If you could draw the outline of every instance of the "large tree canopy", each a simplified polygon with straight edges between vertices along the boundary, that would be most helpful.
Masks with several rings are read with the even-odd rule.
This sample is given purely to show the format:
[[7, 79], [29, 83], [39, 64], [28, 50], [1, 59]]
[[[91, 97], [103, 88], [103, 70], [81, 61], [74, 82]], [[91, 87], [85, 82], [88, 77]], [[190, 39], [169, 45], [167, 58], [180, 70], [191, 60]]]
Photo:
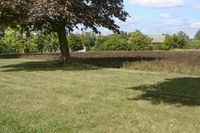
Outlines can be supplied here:
[[69, 56], [69, 54], [66, 36], [66, 31], [70, 32], [79, 25], [83, 25], [85, 29], [86, 28], [91, 28], [95, 32], [99, 32], [97, 27], [104, 27], [114, 31], [115, 32], [119, 32], [119, 26], [115, 22], [115, 17], [122, 21], [125, 21], [128, 14], [124, 9], [123, 0], [8, 0], [0, 0], [0, 24], [10, 25], [14, 26], [19, 25], [27, 30], [41, 30], [46, 29], [52, 32], [57, 32], [59, 40], [61, 52], [64, 57]]

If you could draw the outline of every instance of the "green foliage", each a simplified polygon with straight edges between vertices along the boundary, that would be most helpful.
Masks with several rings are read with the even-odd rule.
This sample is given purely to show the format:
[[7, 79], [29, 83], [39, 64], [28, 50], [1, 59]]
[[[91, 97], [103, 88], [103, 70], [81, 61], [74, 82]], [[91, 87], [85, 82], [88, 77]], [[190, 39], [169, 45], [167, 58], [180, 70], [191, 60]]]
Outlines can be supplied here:
[[113, 34], [115, 35], [110, 35], [107, 40], [103, 43], [103, 49], [107, 51], [117, 51], [124, 50], [128, 50], [127, 41], [126, 39], [122, 38], [122, 37], [121, 35]]
[[11, 29], [12, 28], [7, 28], [5, 32], [5, 34], [1, 39], [1, 44], [0, 42], [1, 48], [1, 53], [27, 53], [36, 51], [36, 45], [31, 38], [30, 36], [29, 38], [24, 35], [26, 34], [21, 33], [17, 30]]
[[189, 37], [183, 32], [179, 32], [178, 34], [174, 34], [173, 36], [167, 35], [165, 38], [164, 43], [161, 47], [162, 50], [168, 50], [176, 48], [181, 49], [186, 48], [187, 42], [189, 41]]
[[130, 37], [128, 39], [128, 46], [130, 50], [149, 50], [151, 49], [150, 45], [152, 41], [152, 38], [148, 37], [148, 36], [143, 34], [139, 31], [134, 32], [130, 33]]
[[48, 34], [39, 34], [35, 36], [34, 40], [37, 45], [37, 48], [38, 52], [54, 52], [58, 51], [59, 47], [58, 38], [57, 40], [57, 35], [55, 33], [52, 33]]
[[[163, 45], [157, 44], [152, 44], [152, 38], [148, 37], [149, 36], [142, 34], [139, 30], [131, 33], [122, 32], [119, 34], [113, 34], [105, 36], [100, 35], [96, 36], [95, 34], [88, 32], [80, 34], [72, 34], [68, 36], [68, 43], [72, 51], [77, 51], [83, 49], [84, 45], [88, 50], [101, 51], [111, 51], [134, 50], [168, 50], [176, 48], [181, 49], [185, 48], [189, 48], [198, 49], [199, 47], [199, 41], [195, 40], [191, 42], [187, 34], [181, 31], [176, 34], [172, 35], [166, 35]], [[40, 53], [47, 52], [58, 52], [60, 47], [57, 35], [58, 34], [46, 32], [32, 32], [34, 33], [25, 32], [25, 33], [21, 31], [20, 27], [14, 29], [10, 28], [5, 28], [0, 27], [0, 31], [2, 32], [0, 39], [0, 53], [27, 53], [42, 52]]]
[[187, 41], [188, 40], [185, 40], [184, 36], [180, 35], [178, 35], [174, 34], [173, 37], [174, 43], [173, 44], [173, 48], [180, 48], [181, 49], [186, 47]]
[[49, 34], [39, 34], [26, 35], [25, 33], [21, 33], [20, 30], [15, 29], [7, 28], [4, 35], [0, 40], [0, 53], [25, 53], [44, 52], [56, 52], [59, 48], [58, 40], [56, 34], [53, 33]]
[[192, 41], [187, 44], [187, 48], [194, 49], [200, 49], [200, 40], [194, 40]]
[[83, 32], [80, 36], [82, 45], [86, 47], [87, 49], [88, 50], [89, 50], [95, 45], [96, 35], [92, 33], [88, 32], [84, 33]]
[[83, 49], [83, 47], [80, 36], [75, 34], [72, 34], [68, 36], [68, 41], [69, 47], [70, 47], [72, 51], [77, 51]]
[[183, 37], [186, 42], [188, 43], [190, 40], [189, 36], [184, 32], [182, 31], [180, 31], [176, 34], [179, 36]]
[[170, 50], [173, 46], [175, 42], [174, 41], [173, 37], [168, 35], [165, 37], [165, 39], [163, 45], [161, 47], [162, 50]]
[[96, 37], [95, 44], [92, 49], [92, 50], [97, 51], [99, 51], [104, 50], [103, 45], [103, 44], [107, 39], [109, 37], [100, 35]]
[[113, 35], [105, 36], [101, 36], [101, 35], [96, 38], [95, 45], [93, 48], [93, 50], [111, 51], [117, 51], [124, 50], [128, 50], [127, 40], [125, 38], [122, 34], [111, 34]]
[[150, 44], [151, 51], [152, 50], [161, 50], [161, 46], [164, 46], [160, 44]]
[[4, 36], [5, 30], [6, 28], [0, 25], [0, 38]]
[[196, 33], [194, 37], [195, 40], [200, 40], [200, 28]]

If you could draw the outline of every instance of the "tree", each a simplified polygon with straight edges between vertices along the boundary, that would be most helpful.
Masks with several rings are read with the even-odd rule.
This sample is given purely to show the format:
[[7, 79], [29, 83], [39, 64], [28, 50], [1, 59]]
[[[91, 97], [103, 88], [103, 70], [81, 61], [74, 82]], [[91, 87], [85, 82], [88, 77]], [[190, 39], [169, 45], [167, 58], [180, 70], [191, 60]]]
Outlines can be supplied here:
[[200, 28], [196, 33], [194, 37], [195, 40], [200, 40]]
[[200, 40], [192, 40], [192, 41], [188, 43], [187, 48], [194, 49], [200, 49]]
[[42, 34], [38, 33], [34, 38], [34, 42], [36, 43], [37, 47], [37, 51], [42, 53], [43, 52], [50, 52], [54, 51], [55, 52], [59, 49], [59, 45], [57, 37], [55, 33], [47, 34]]
[[75, 34], [72, 34], [68, 36], [68, 41], [69, 47], [70, 47], [72, 51], [77, 51], [83, 49], [83, 45], [82, 45], [80, 36]]
[[86, 50], [89, 50], [95, 45], [96, 35], [90, 32], [83, 32], [80, 36], [82, 45], [88, 49]]
[[23, 34], [18, 30], [15, 29], [15, 30], [11, 28], [7, 28], [5, 31], [5, 35], [1, 38], [1, 48], [2, 53], [25, 53], [23, 52], [27, 53], [36, 51], [36, 45], [31, 37], [28, 37]]
[[166, 35], [163, 45], [161, 47], [162, 50], [171, 50], [169, 49], [173, 48], [174, 42], [175, 44], [173, 37], [169, 35]]
[[128, 41], [129, 49], [132, 50], [150, 50], [150, 45], [152, 41], [152, 38], [148, 37], [148, 36], [143, 34], [139, 31], [135, 31], [135, 32], [130, 33], [130, 38], [129, 36]]
[[64, 60], [69, 59], [70, 57], [66, 34], [74, 30], [79, 24], [85, 26], [85, 28], [91, 28], [95, 32], [99, 32], [97, 27], [104, 27], [114, 31], [115, 32], [119, 32], [119, 26], [114, 22], [115, 18], [118, 18], [120, 20], [125, 21], [128, 14], [124, 9], [123, 0], [114, 0], [116, 1], [107, 0], [50, 0], [1, 0], [0, 5], [0, 24], [12, 25], [13, 26], [20, 25], [26, 31], [33, 30], [37, 30], [48, 29], [49, 32], [56, 32], [58, 36], [61, 53], [61, 59]]
[[92, 50], [99, 51], [104, 50], [103, 44], [108, 38], [109, 37], [105, 36], [100, 35], [96, 37], [95, 44], [92, 49]]
[[2, 26], [0, 26], [0, 40], [2, 36], [3, 37], [5, 33], [5, 30], [6, 28]]
[[185, 38], [183, 39], [188, 43], [190, 41], [190, 37], [184, 32], [183, 31], [179, 31], [177, 34], [177, 35], [183, 37], [181, 38]]
[[181, 49], [186, 47], [187, 42], [184, 37], [184, 36], [179, 35], [177, 34], [178, 35], [174, 34], [173, 37], [174, 42], [172, 48], [180, 48]]
[[121, 35], [117, 34], [112, 34], [114, 35], [110, 35], [107, 40], [103, 43], [103, 49], [109, 51], [117, 51], [124, 50], [128, 50], [127, 40], [122, 37]]
[[107, 36], [103, 36], [101, 35], [97, 36], [96, 39], [94, 47], [93, 46], [92, 50], [101, 51], [113, 51], [128, 50], [127, 37], [125, 33], [123, 34], [119, 33], [121, 34], [112, 34]]
[[164, 42], [164, 43], [161, 47], [161, 49], [166, 50], [177, 48], [181, 49], [186, 48], [186, 46], [189, 41], [189, 37], [183, 32], [179, 32], [176, 34], [171, 35], [173, 36], [169, 35], [166, 35]]

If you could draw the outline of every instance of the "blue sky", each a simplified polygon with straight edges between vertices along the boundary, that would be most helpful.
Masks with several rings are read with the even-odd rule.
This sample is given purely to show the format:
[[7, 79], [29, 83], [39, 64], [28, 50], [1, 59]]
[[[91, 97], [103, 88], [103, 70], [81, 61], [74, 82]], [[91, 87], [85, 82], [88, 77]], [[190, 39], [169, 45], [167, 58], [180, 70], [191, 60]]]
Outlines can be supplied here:
[[[161, 35], [162, 33], [166, 33], [171, 34], [176, 33], [179, 31], [183, 31], [187, 33], [191, 37], [193, 37], [197, 30], [200, 29], [200, 0], [126, 0], [124, 1], [125, 9], [129, 14], [131, 17], [128, 18], [126, 22], [124, 22], [116, 21], [119, 26], [121, 27], [120, 29], [127, 32], [131, 32], [137, 29], [142, 31], [144, 33], [150, 35]], [[104, 34], [108, 34], [112, 32], [105, 29], [103, 29], [102, 32]]]

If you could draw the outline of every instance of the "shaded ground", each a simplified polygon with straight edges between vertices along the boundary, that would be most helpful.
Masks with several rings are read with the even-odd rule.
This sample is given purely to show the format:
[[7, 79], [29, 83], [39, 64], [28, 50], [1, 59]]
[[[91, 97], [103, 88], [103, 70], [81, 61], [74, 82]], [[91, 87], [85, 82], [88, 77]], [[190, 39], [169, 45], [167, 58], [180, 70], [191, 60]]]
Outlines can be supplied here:
[[69, 64], [65, 64], [59, 63], [55, 61], [32, 61], [30, 60], [26, 62], [20, 62], [19, 64], [15, 64], [3, 65], [0, 67], [2, 70], [3, 71], [34, 71], [55, 71], [59, 70], [68, 71], [77, 71], [86, 70], [90, 70], [101, 69], [97, 67], [84, 64], [74, 63]]
[[154, 104], [166, 103], [169, 104], [175, 104], [191, 106], [199, 106], [200, 104], [200, 78], [194, 78], [190, 77], [186, 78], [187, 77], [183, 78], [167, 79], [166, 81], [153, 85], [144, 85], [135, 87], [131, 87], [127, 88], [130, 89], [140, 91], [142, 92], [142, 94], [128, 100], [146, 100], [150, 101]]

